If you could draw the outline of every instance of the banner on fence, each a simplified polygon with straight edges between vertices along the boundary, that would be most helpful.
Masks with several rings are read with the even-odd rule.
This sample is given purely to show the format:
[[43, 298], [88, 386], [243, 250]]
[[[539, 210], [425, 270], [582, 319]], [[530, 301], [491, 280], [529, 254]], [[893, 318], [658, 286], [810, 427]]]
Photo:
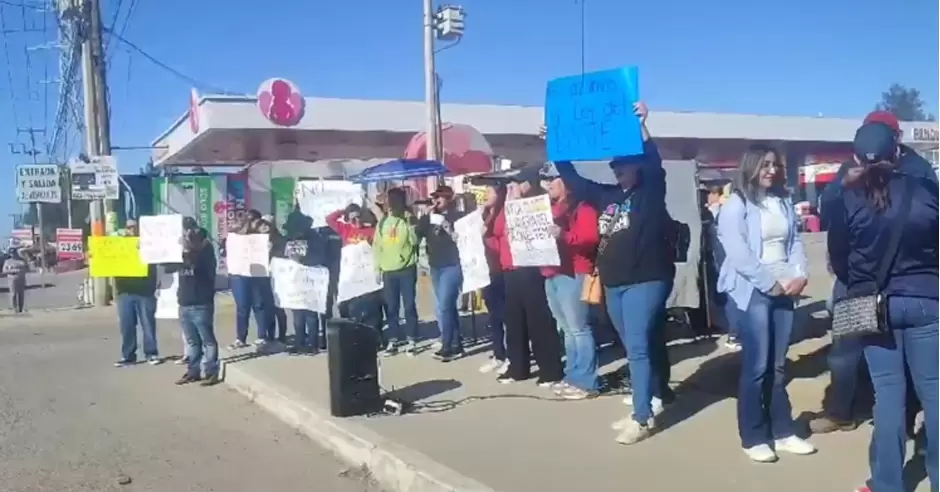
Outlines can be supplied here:
[[80, 260], [84, 258], [84, 250], [83, 233], [81, 229], [56, 228], [57, 258], [60, 261]]
[[231, 234], [227, 235], [226, 244], [228, 271], [230, 275], [237, 275], [255, 277], [269, 277], [269, 236], [265, 234]]
[[456, 221], [454, 227], [462, 272], [463, 282], [461, 292], [465, 293], [472, 292], [490, 285], [490, 272], [486, 257], [486, 253], [481, 233], [484, 226], [481, 210], [478, 209]]
[[286, 309], [308, 310], [320, 313], [326, 312], [330, 274], [328, 268], [322, 267], [309, 267], [288, 259], [274, 258], [270, 261], [271, 281], [276, 305], [281, 308]]
[[140, 238], [136, 237], [102, 236], [94, 236], [89, 239], [90, 262], [89, 267], [91, 277], [146, 277], [148, 273], [148, 265], [142, 262], [139, 250]]
[[344, 246], [341, 251], [341, 262], [337, 290], [337, 301], [341, 302], [382, 289], [383, 285], [381, 277], [376, 265], [371, 245], [367, 241]]
[[183, 242], [182, 215], [175, 214], [170, 215], [141, 216], [139, 220], [140, 248], [140, 255], [142, 262], [150, 264], [173, 263], [182, 263]]
[[512, 200], [508, 200], [505, 204], [505, 216], [512, 259], [515, 266], [556, 266], [560, 264], [559, 254], [556, 239], [550, 234], [554, 224], [550, 200], [547, 193], [539, 196]]

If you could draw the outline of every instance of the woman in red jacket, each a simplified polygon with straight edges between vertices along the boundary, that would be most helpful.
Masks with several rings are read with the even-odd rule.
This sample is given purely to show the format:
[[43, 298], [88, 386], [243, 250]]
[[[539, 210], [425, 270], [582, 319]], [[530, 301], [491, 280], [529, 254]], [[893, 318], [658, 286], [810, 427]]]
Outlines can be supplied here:
[[[504, 315], [506, 303], [506, 293], [503, 273], [501, 269], [498, 249], [486, 247], [486, 257], [490, 273], [490, 284], [482, 290], [488, 313], [488, 323], [491, 331], [492, 351], [492, 357], [479, 370], [484, 373], [495, 372], [499, 375], [503, 374], [510, 368], [506, 353], [504, 321]], [[505, 186], [498, 184], [487, 186], [482, 211], [482, 216], [484, 223], [484, 237], [492, 237], [496, 220], [502, 213], [506, 197], [506, 190]]]
[[[497, 254], [505, 282], [506, 296], [505, 324], [506, 328], [506, 347], [510, 364], [508, 370], [497, 378], [502, 384], [525, 380], [530, 377], [530, 345], [538, 366], [538, 385], [544, 387], [549, 387], [563, 380], [560, 342], [555, 323], [547, 303], [544, 284], [545, 280], [538, 267], [516, 267], [513, 262], [504, 210], [493, 221], [493, 226], [484, 237], [485, 245]], [[540, 188], [539, 168], [526, 168], [516, 175], [518, 195], [522, 197], [535, 196], [545, 192]]]
[[553, 203], [552, 208], [555, 224], [552, 234], [557, 238], [561, 266], [543, 267], [541, 272], [545, 277], [545, 289], [549, 307], [564, 338], [564, 347], [566, 355], [564, 383], [556, 388], [557, 394], [568, 399], [583, 399], [597, 396], [597, 365], [596, 348], [592, 330], [588, 323], [589, 305], [580, 299], [586, 277], [593, 272], [599, 238], [597, 226], [599, 214], [585, 202], [574, 202], [561, 179], [557, 178], [550, 183], [548, 192]]

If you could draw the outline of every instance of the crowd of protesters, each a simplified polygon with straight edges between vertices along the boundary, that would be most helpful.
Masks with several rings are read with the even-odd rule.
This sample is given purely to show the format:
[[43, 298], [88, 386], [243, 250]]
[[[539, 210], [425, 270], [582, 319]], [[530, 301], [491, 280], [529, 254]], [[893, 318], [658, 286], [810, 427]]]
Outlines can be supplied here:
[[[655, 433], [658, 415], [677, 399], [670, 386], [670, 365], [665, 336], [666, 304], [684, 244], [681, 225], [667, 211], [665, 173], [657, 147], [646, 128], [647, 107], [639, 103], [634, 107], [643, 131], [643, 154], [609, 161], [617, 183], [605, 186], [581, 177], [571, 162], [555, 162], [557, 174], [546, 181], [537, 168], [525, 168], [507, 182], [488, 185], [482, 204], [483, 238], [491, 280], [483, 292], [491, 327], [492, 355], [479, 371], [495, 374], [500, 383], [519, 383], [532, 377], [531, 357], [537, 367], [537, 384], [568, 400], [588, 399], [599, 395], [597, 344], [588, 318], [592, 305], [605, 309], [626, 352], [629, 414], [613, 425], [621, 444], [635, 444]], [[893, 492], [902, 490], [903, 453], [918, 409], [924, 409], [928, 476], [937, 490], [938, 293], [938, 185], [930, 164], [901, 144], [898, 122], [888, 113], [872, 113], [859, 129], [853, 142], [855, 158], [845, 164], [823, 196], [831, 270], [835, 274], [834, 304], [866, 293], [884, 295], [886, 311], [881, 332], [836, 339], [829, 357], [834, 390], [825, 415], [809, 424], [818, 433], [854, 429], [858, 422], [851, 411], [860, 360], [866, 360], [875, 393], [870, 481], [860, 491]], [[714, 226], [703, 236], [717, 291], [728, 317], [728, 345], [741, 353], [736, 422], [743, 451], [752, 461], [775, 462], [780, 452], [807, 456], [817, 449], [799, 435], [787, 391], [787, 354], [794, 328], [795, 300], [807, 287], [809, 270], [781, 153], [771, 146], [755, 145], [744, 151], [732, 193], [722, 198], [722, 189], [709, 190], [706, 207]], [[433, 194], [429, 212], [416, 217], [402, 189], [390, 189], [377, 204], [353, 205], [328, 215], [327, 224], [345, 245], [370, 242], [384, 288], [340, 304], [340, 314], [373, 327], [383, 335], [380, 351], [386, 356], [417, 353], [418, 326], [417, 295], [419, 244], [425, 243], [441, 339], [434, 357], [446, 363], [464, 356], [458, 310], [462, 277], [454, 225], [461, 217], [452, 189], [442, 185]], [[218, 348], [213, 327], [215, 256], [203, 230], [190, 220], [185, 224], [183, 264], [168, 267], [179, 274], [179, 301], [187, 370], [178, 383], [218, 383]], [[515, 266], [505, 208], [506, 201], [545, 194], [551, 199], [560, 265]], [[283, 236], [270, 220], [251, 210], [233, 232], [270, 234], [271, 256], [338, 270], [325, 231], [312, 229], [310, 220], [297, 210], [286, 219]], [[230, 349], [247, 348], [249, 319], [254, 313], [259, 351], [286, 340], [286, 313], [276, 307], [268, 278], [231, 276], [231, 287], [236, 306], [236, 338]], [[118, 310], [124, 341], [120, 366], [136, 362], [135, 320], [144, 328], [144, 357], [159, 362], [153, 330], [154, 284], [151, 279], [117, 279]], [[289, 351], [299, 354], [315, 353], [323, 347], [323, 315], [303, 310], [292, 312], [295, 336]], [[888, 237], [899, 229], [900, 239], [893, 252]], [[877, 271], [887, 272], [879, 285]]]

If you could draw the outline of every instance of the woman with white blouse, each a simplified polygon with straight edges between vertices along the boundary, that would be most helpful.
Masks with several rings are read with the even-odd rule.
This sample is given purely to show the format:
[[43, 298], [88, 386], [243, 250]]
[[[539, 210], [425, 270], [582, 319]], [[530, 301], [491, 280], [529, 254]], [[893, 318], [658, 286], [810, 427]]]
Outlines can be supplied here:
[[718, 219], [718, 237], [723, 259], [719, 268], [718, 291], [725, 293], [740, 319], [738, 337], [742, 347], [742, 363], [738, 399], [738, 426], [743, 448], [748, 457], [757, 462], [776, 462], [778, 452], [805, 455], [817, 451], [812, 444], [796, 436], [791, 407], [786, 389], [785, 365], [794, 321], [794, 297], [802, 292], [807, 283], [804, 251], [793, 206], [785, 187], [785, 168], [778, 152], [771, 147], [756, 145], [748, 149], [741, 158], [739, 172], [732, 195], [723, 206]]

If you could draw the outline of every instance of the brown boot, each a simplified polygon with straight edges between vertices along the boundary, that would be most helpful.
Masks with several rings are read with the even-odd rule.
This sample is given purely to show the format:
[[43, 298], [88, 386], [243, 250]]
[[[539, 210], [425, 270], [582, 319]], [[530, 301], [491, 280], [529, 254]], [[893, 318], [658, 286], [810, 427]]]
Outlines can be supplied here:
[[857, 422], [853, 421], [842, 421], [823, 415], [813, 419], [809, 423], [809, 428], [813, 434], [824, 434], [839, 431], [850, 431], [855, 430], [858, 426]]

